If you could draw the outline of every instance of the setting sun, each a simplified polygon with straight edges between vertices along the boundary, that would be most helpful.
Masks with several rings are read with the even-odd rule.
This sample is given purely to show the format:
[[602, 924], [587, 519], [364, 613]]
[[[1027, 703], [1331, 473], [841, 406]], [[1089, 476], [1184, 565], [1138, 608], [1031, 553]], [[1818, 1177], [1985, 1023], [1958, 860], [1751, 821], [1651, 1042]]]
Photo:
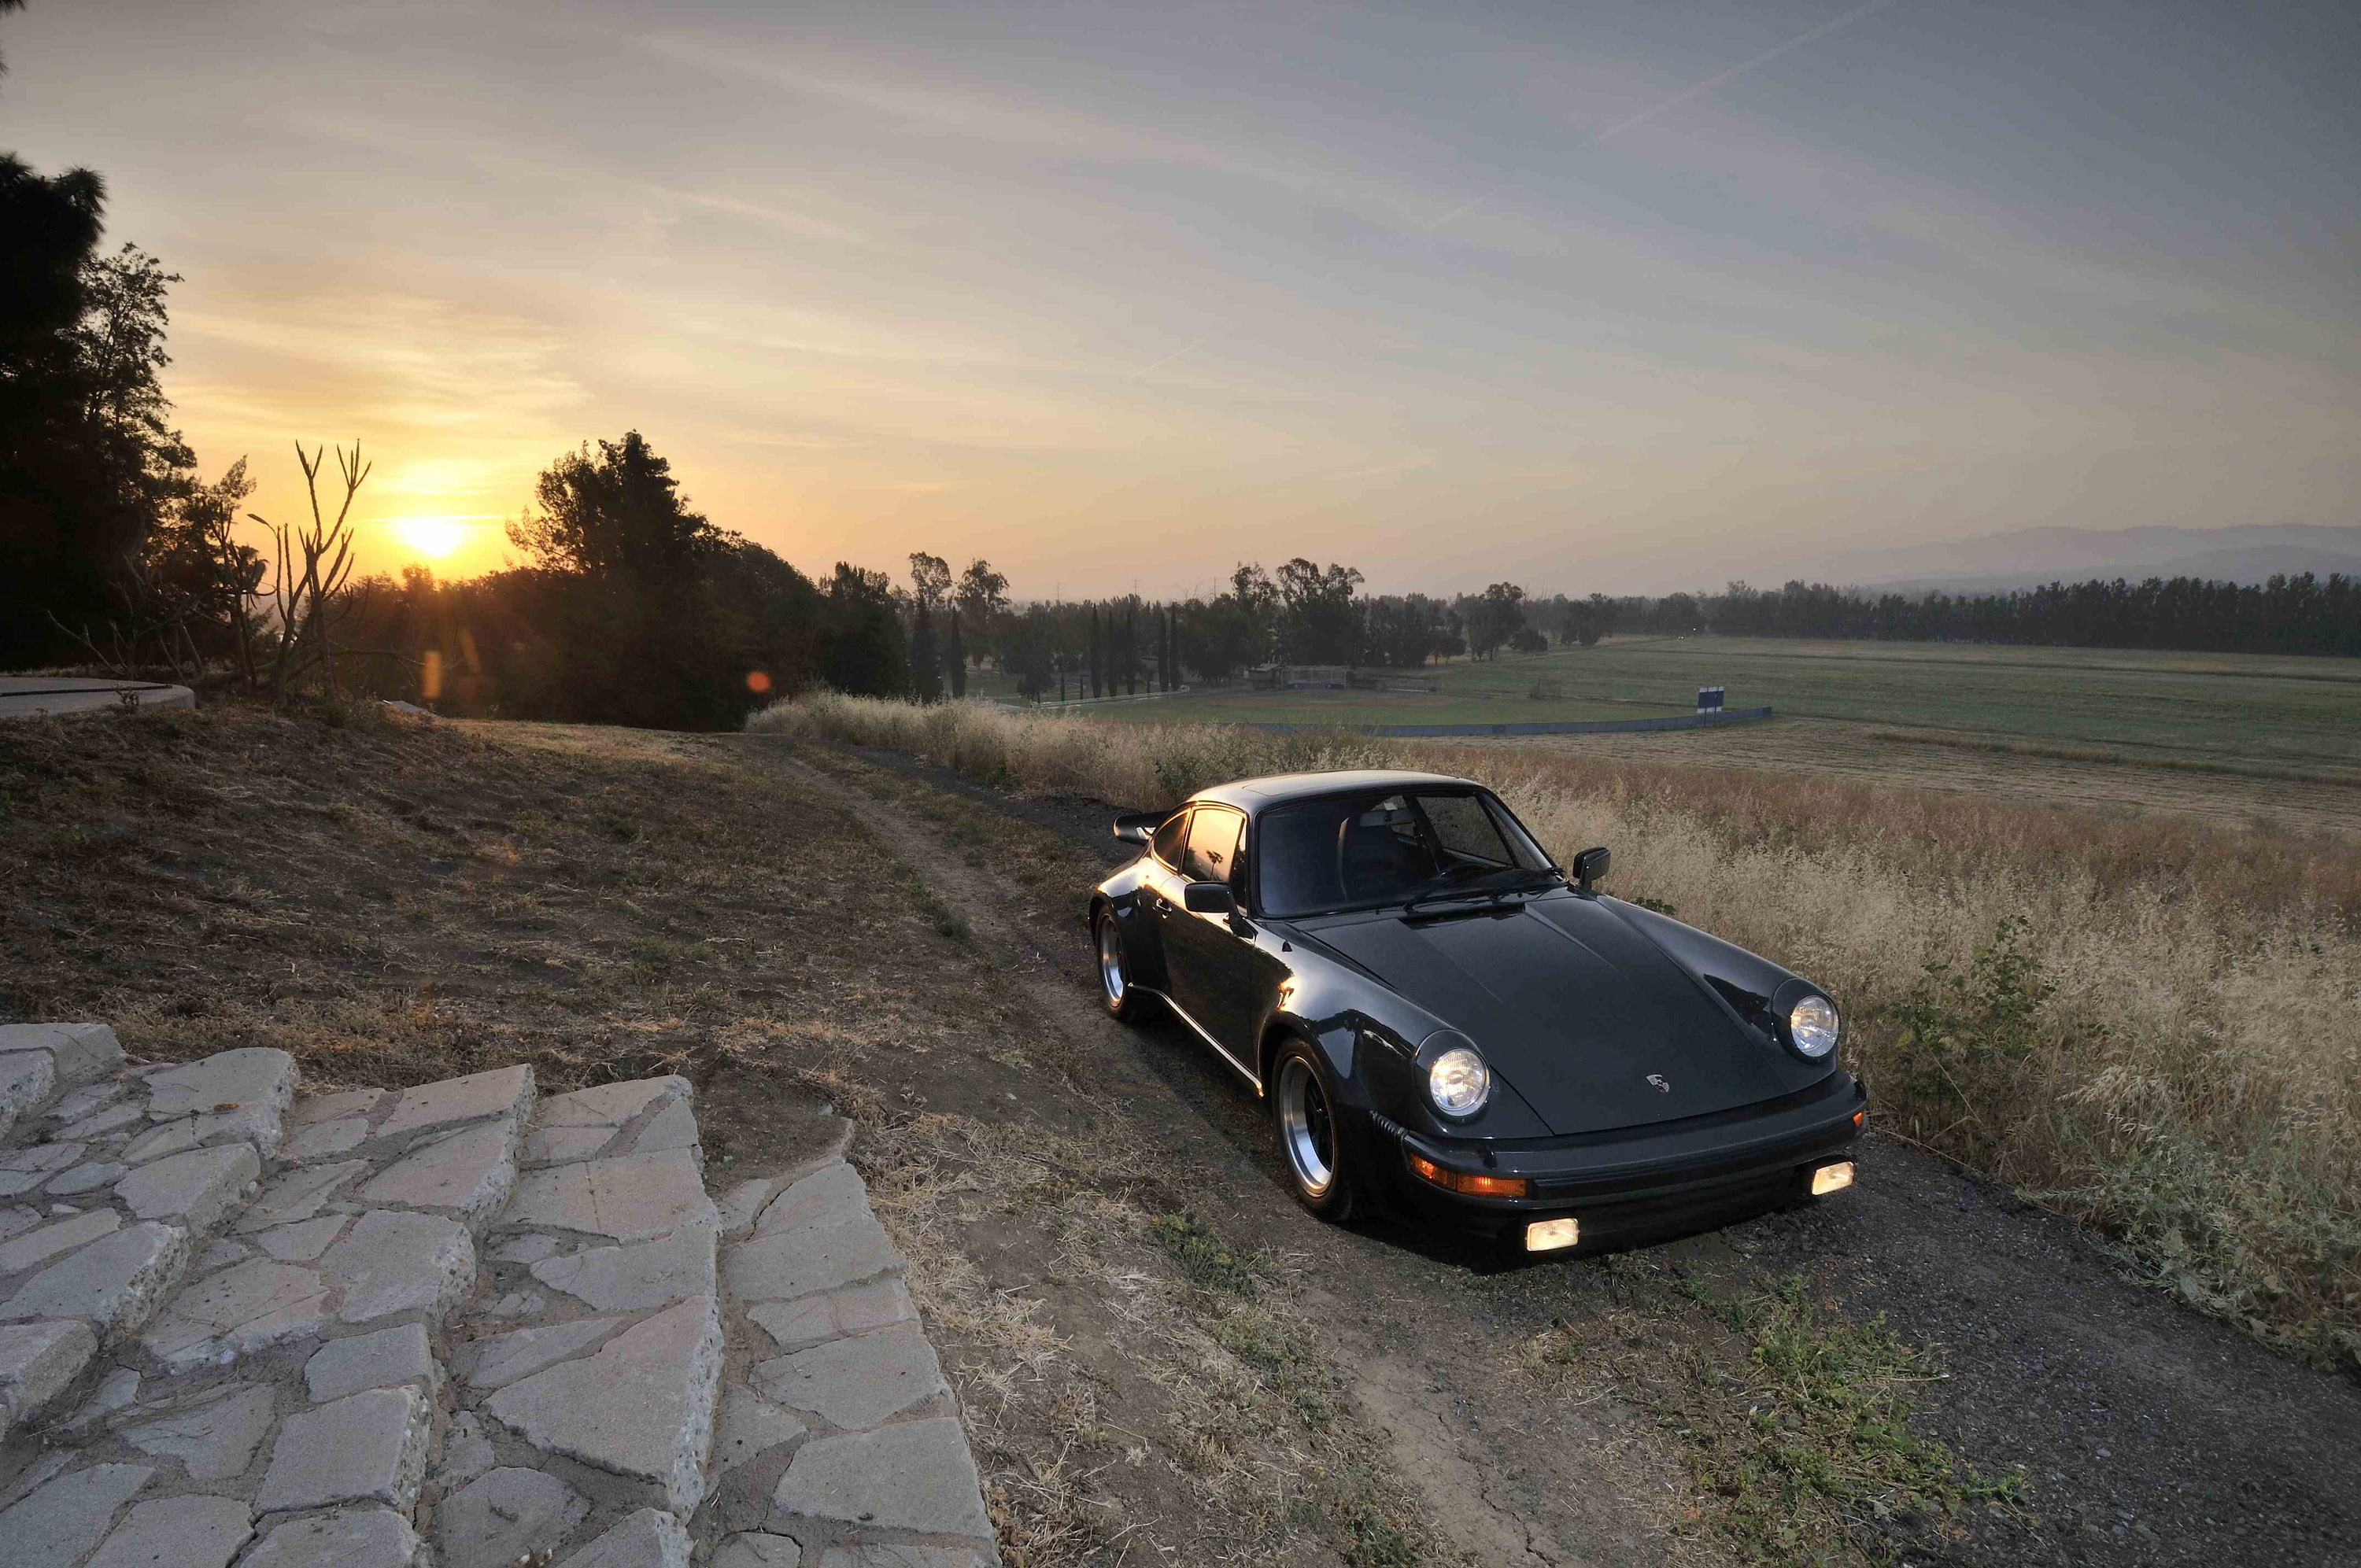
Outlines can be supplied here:
[[437, 558], [448, 555], [463, 543], [468, 531], [468, 525], [461, 520], [446, 517], [417, 517], [390, 521], [389, 526], [401, 541], [422, 554]]

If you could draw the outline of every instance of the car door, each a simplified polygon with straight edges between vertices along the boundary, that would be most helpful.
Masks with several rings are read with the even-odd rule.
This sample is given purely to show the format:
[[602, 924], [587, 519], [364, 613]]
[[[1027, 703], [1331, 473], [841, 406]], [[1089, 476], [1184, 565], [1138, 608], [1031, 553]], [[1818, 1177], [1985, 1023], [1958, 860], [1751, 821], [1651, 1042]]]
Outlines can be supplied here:
[[1185, 916], [1181, 867], [1185, 857], [1190, 811], [1184, 808], [1164, 822], [1151, 837], [1136, 900], [1142, 918], [1143, 950], [1132, 955], [1141, 981], [1171, 995], [1170, 935], [1175, 921]]
[[[1176, 907], [1164, 927], [1173, 999], [1238, 1064], [1252, 1061], [1251, 1042], [1245, 1037], [1251, 1026], [1254, 938], [1233, 928], [1232, 916], [1216, 913], [1189, 913], [1176, 895]], [[1242, 905], [1246, 884], [1242, 866], [1246, 817], [1229, 807], [1200, 805], [1191, 821], [1180, 875], [1181, 883], [1206, 882], [1224, 885]]]

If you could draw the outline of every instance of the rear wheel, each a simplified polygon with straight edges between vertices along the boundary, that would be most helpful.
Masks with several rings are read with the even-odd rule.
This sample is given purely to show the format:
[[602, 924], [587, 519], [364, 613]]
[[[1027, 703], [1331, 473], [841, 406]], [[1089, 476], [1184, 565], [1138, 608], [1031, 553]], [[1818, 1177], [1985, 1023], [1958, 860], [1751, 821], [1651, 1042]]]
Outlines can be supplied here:
[[1094, 918], [1094, 938], [1103, 989], [1103, 1002], [1108, 1014], [1120, 1021], [1136, 1017], [1139, 1005], [1128, 978], [1121, 937], [1113, 910], [1102, 908]]
[[1272, 1113], [1279, 1150], [1298, 1201], [1315, 1214], [1332, 1222], [1345, 1222], [1355, 1208], [1355, 1183], [1337, 1122], [1331, 1083], [1317, 1051], [1301, 1041], [1290, 1041], [1281, 1047], [1272, 1070]]

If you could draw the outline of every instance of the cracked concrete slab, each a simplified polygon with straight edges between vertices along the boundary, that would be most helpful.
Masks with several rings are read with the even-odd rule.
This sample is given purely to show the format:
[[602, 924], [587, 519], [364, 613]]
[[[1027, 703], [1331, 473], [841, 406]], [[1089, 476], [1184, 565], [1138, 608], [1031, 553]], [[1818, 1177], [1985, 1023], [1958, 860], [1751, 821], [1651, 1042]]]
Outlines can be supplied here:
[[340, 1315], [344, 1322], [359, 1326], [407, 1311], [440, 1319], [447, 1314], [468, 1294], [477, 1275], [473, 1242], [464, 1225], [439, 1215], [379, 1211], [364, 1214], [345, 1236], [321, 1255], [320, 1272], [342, 1289]]
[[722, 1267], [725, 1283], [735, 1297], [750, 1301], [782, 1300], [854, 1284], [905, 1266], [881, 1224], [864, 1209], [842, 1215], [838, 1223], [823, 1228], [791, 1227], [761, 1234], [736, 1248]]
[[877, 1426], [890, 1417], [951, 1392], [924, 1332], [915, 1324], [903, 1324], [864, 1334], [826, 1342], [807, 1350], [766, 1361], [753, 1368], [749, 1380], [761, 1395], [792, 1409], [816, 1413], [832, 1426], [854, 1431]]
[[0, 1540], [27, 1564], [76, 1563], [104, 1537], [119, 1510], [135, 1497], [156, 1473], [152, 1466], [123, 1464], [102, 1464], [49, 1479], [0, 1515]]
[[421, 1544], [407, 1520], [387, 1508], [362, 1506], [295, 1519], [278, 1525], [240, 1562], [239, 1568], [414, 1568], [421, 1557]]
[[170, 1220], [200, 1234], [211, 1231], [251, 1181], [260, 1175], [260, 1160], [253, 1146], [241, 1143], [225, 1146], [202, 1148], [145, 1164], [116, 1184], [114, 1195], [141, 1220]]
[[5, 1436], [16, 1424], [42, 1411], [69, 1388], [95, 1354], [98, 1340], [91, 1326], [79, 1321], [0, 1326], [0, 1436]]
[[313, 1403], [326, 1403], [364, 1389], [415, 1383], [432, 1398], [440, 1387], [442, 1375], [423, 1324], [411, 1323], [367, 1333], [332, 1340], [313, 1354], [304, 1365], [305, 1384]]
[[255, 1502], [265, 1512], [319, 1508], [340, 1504], [377, 1502], [405, 1512], [415, 1504], [424, 1468], [432, 1409], [420, 1389], [372, 1388], [286, 1420]]
[[520, 1122], [534, 1099], [534, 1082], [530, 1066], [518, 1065], [404, 1090], [392, 1113], [376, 1130], [376, 1138], [384, 1139], [419, 1133], [430, 1128], [503, 1116]]
[[931, 1533], [991, 1537], [975, 1467], [957, 1418], [937, 1417], [905, 1422], [858, 1434], [813, 1440], [799, 1449], [774, 1495], [774, 1505], [784, 1512]]
[[573, 1231], [618, 1242], [650, 1241], [686, 1223], [710, 1223], [716, 1212], [705, 1193], [696, 1149], [675, 1149], [576, 1163], [528, 1173], [521, 1179], [500, 1223], [502, 1227]]
[[362, 1185], [354, 1195], [362, 1203], [450, 1212], [474, 1226], [497, 1211], [507, 1200], [517, 1175], [512, 1155], [512, 1125], [497, 1121], [440, 1137], [413, 1150]]
[[188, 1234], [178, 1227], [150, 1221], [103, 1236], [30, 1277], [0, 1312], [0, 1321], [72, 1318], [90, 1322], [105, 1337], [125, 1332], [146, 1320], [159, 1298], [179, 1277], [188, 1254]]
[[241, 1385], [122, 1432], [124, 1441], [145, 1454], [180, 1459], [192, 1480], [213, 1483], [243, 1474], [277, 1420], [273, 1390], [261, 1385]]
[[252, 1536], [252, 1511], [241, 1501], [222, 1497], [186, 1496], [145, 1501], [135, 1505], [83, 1568], [224, 1568]]
[[673, 1516], [652, 1508], [636, 1511], [580, 1551], [566, 1558], [557, 1568], [689, 1568], [691, 1546], [689, 1535]]
[[554, 1475], [514, 1466], [493, 1469], [445, 1499], [435, 1509], [434, 1531], [443, 1568], [511, 1568], [533, 1552], [555, 1548], [589, 1514], [589, 1502]]
[[111, 1209], [101, 1209], [80, 1214], [35, 1229], [0, 1245], [0, 1276], [19, 1273], [120, 1229], [121, 1218]]
[[319, 1332], [333, 1320], [332, 1299], [319, 1275], [309, 1267], [253, 1259], [197, 1281], [175, 1297], [141, 1337], [141, 1345], [170, 1372], [183, 1372], [225, 1355], [236, 1356]]
[[627, 1321], [609, 1316], [522, 1329], [481, 1340], [463, 1353], [459, 1360], [463, 1376], [473, 1387], [498, 1389], [569, 1358], [598, 1342]]
[[716, 1300], [700, 1296], [666, 1310], [618, 1334], [593, 1355], [564, 1362], [505, 1387], [484, 1401], [484, 1411], [544, 1450], [583, 1461], [653, 1486], [669, 1509], [685, 1513], [702, 1499], [721, 1349]]
[[693, 1223], [656, 1240], [634, 1245], [591, 1248], [531, 1265], [533, 1278], [600, 1311], [623, 1311], [660, 1307], [695, 1296], [715, 1295], [716, 1228], [712, 1224]]

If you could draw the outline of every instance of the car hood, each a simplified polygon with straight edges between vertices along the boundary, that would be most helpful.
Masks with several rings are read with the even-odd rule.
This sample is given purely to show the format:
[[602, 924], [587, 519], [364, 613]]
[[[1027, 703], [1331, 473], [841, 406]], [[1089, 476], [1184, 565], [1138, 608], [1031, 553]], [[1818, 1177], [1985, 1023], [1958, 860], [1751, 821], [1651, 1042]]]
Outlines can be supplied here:
[[1806, 1088], [1830, 1070], [1828, 1064], [1806, 1064], [1738, 1018], [1693, 974], [1598, 899], [1565, 893], [1483, 911], [1343, 918], [1305, 927], [1310, 934], [1477, 1043], [1489, 1064], [1557, 1135], [1594, 1132], [1726, 1111]]

